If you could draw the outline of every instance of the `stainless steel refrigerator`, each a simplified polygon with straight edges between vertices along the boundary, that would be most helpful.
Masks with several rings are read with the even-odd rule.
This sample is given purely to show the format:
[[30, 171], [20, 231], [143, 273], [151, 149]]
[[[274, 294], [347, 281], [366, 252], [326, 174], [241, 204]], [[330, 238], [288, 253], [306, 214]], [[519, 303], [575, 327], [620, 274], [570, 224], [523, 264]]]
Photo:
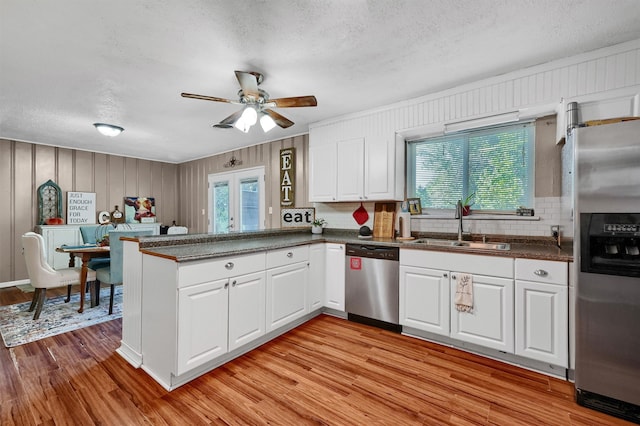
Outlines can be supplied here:
[[640, 415], [640, 120], [620, 123], [572, 129], [574, 152], [574, 257], [576, 274], [576, 357], [575, 374], [576, 400], [582, 405], [639, 423]]

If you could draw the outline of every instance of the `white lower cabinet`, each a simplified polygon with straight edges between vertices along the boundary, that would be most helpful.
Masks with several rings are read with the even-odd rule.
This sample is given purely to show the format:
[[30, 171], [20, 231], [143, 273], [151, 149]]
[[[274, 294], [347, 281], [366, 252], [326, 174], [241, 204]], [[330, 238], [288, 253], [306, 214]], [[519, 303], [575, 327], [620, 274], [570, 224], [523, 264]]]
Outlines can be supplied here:
[[[513, 259], [500, 257], [413, 250], [400, 250], [400, 319], [401, 325], [441, 335], [510, 353], [514, 352], [514, 310]], [[458, 312], [454, 304], [457, 281], [461, 269], [472, 275], [473, 285], [473, 308], [471, 312]]]
[[265, 302], [266, 297], [265, 284], [265, 272], [259, 272], [230, 279], [229, 296], [229, 309], [228, 338], [229, 352], [264, 335], [266, 331]]
[[303, 245], [278, 250], [268, 251], [266, 257], [266, 294], [266, 327], [268, 332], [281, 327], [303, 316], [308, 313], [307, 300], [309, 265], [309, 245]]
[[447, 271], [438, 270], [409, 266], [400, 266], [400, 283], [399, 287], [400, 307], [399, 316], [401, 325], [410, 327], [442, 335], [448, 336], [450, 328], [449, 287], [449, 275]]
[[325, 244], [313, 244], [309, 246], [309, 262], [308, 293], [307, 291], [308, 301], [308, 311], [312, 312], [323, 307], [325, 296], [326, 258], [326, 249]]
[[473, 275], [473, 308], [471, 312], [458, 312], [453, 303], [453, 296], [455, 295], [457, 282], [460, 272], [452, 272], [451, 277], [451, 337], [461, 340], [510, 353], [514, 353], [514, 311], [513, 298], [514, 294], [513, 279], [479, 275]]
[[559, 262], [517, 259], [516, 264], [515, 323], [516, 331], [515, 354], [563, 367], [568, 367], [568, 271], [567, 263]]
[[345, 312], [345, 244], [326, 243], [326, 258], [325, 307], [337, 310], [338, 311]]
[[[568, 264], [564, 262], [530, 259], [518, 259], [404, 249], [400, 251], [400, 321], [401, 325], [485, 347], [565, 368], [569, 367], [568, 342], [568, 323], [569, 315], [568, 292]], [[454, 299], [460, 271], [471, 274], [473, 283], [473, 309], [469, 312], [460, 312], [455, 308]]]
[[265, 272], [259, 272], [238, 277], [228, 278], [178, 289], [178, 305], [177, 360], [176, 375], [180, 375], [194, 368], [204, 364], [265, 334]]
[[227, 331], [228, 319], [228, 279], [219, 280], [191, 286], [178, 290], [178, 310], [179, 314], [177, 338], [177, 358], [176, 375], [180, 375], [221, 355], [228, 351]]
[[307, 312], [307, 300], [308, 262], [303, 262], [272, 269], [267, 271], [267, 298], [266, 302], [267, 310], [267, 331], [271, 331], [287, 324], [294, 320], [304, 316]]

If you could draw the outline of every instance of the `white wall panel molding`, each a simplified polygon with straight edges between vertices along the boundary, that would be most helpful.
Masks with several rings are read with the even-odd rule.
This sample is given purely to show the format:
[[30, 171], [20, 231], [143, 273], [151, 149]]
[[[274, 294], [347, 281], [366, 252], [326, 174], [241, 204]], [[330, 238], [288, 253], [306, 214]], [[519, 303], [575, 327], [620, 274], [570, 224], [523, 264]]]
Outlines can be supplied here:
[[589, 96], [608, 98], [607, 92], [640, 85], [640, 40], [625, 43], [497, 76], [394, 104], [330, 119], [309, 125], [311, 134], [325, 128], [333, 134], [343, 132], [349, 133], [368, 119], [377, 124], [376, 131], [403, 131], [433, 124], [503, 113], [515, 109], [543, 108], [547, 105], [557, 105], [564, 99]]

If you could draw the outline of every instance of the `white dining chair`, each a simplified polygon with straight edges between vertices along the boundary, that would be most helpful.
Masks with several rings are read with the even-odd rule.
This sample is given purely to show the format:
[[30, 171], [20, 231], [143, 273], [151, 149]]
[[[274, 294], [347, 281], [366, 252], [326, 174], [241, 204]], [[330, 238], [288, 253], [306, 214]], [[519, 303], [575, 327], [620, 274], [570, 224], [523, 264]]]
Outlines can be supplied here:
[[[80, 284], [80, 276], [81, 268], [67, 268], [55, 270], [47, 263], [45, 252], [45, 245], [43, 237], [39, 234], [32, 232], [27, 232], [22, 237], [23, 253], [31, 285], [35, 288], [33, 299], [29, 308], [29, 312], [35, 311], [33, 319], [37, 320], [41, 313], [46, 296], [46, 289], [51, 288], [67, 286], [67, 297], [65, 302], [70, 301], [71, 285]], [[87, 277], [87, 282], [96, 281], [96, 273], [92, 270], [88, 270]], [[81, 289], [81, 295], [84, 294], [84, 289]]]
[[184, 226], [172, 226], [167, 229], [167, 234], [171, 234], [175, 235], [180, 234], [187, 234], [188, 232], [188, 228]]

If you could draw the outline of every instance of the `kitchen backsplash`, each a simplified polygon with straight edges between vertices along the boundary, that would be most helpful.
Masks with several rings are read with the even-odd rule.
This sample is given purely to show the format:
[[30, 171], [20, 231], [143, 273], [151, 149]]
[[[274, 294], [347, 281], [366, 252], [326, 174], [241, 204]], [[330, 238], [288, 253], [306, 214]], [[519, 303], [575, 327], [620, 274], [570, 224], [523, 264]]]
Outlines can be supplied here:
[[[502, 219], [497, 216], [485, 219], [478, 215], [463, 218], [463, 231], [475, 234], [533, 236], [551, 236], [551, 226], [562, 224], [561, 217], [561, 197], [542, 197], [535, 199], [534, 211], [535, 217], [529, 219], [521, 217], [511, 216], [507, 219]], [[352, 214], [361, 205], [357, 203], [315, 203], [316, 217], [321, 217], [328, 221], [328, 228], [357, 229], [362, 225], [357, 224]], [[412, 231], [422, 232], [457, 233], [458, 223], [454, 218], [454, 210], [437, 214], [412, 217], [411, 224]], [[369, 214], [369, 220], [364, 224], [373, 229], [374, 203], [363, 203]], [[573, 238], [573, 231], [570, 227], [563, 224], [561, 228], [562, 238]]]

